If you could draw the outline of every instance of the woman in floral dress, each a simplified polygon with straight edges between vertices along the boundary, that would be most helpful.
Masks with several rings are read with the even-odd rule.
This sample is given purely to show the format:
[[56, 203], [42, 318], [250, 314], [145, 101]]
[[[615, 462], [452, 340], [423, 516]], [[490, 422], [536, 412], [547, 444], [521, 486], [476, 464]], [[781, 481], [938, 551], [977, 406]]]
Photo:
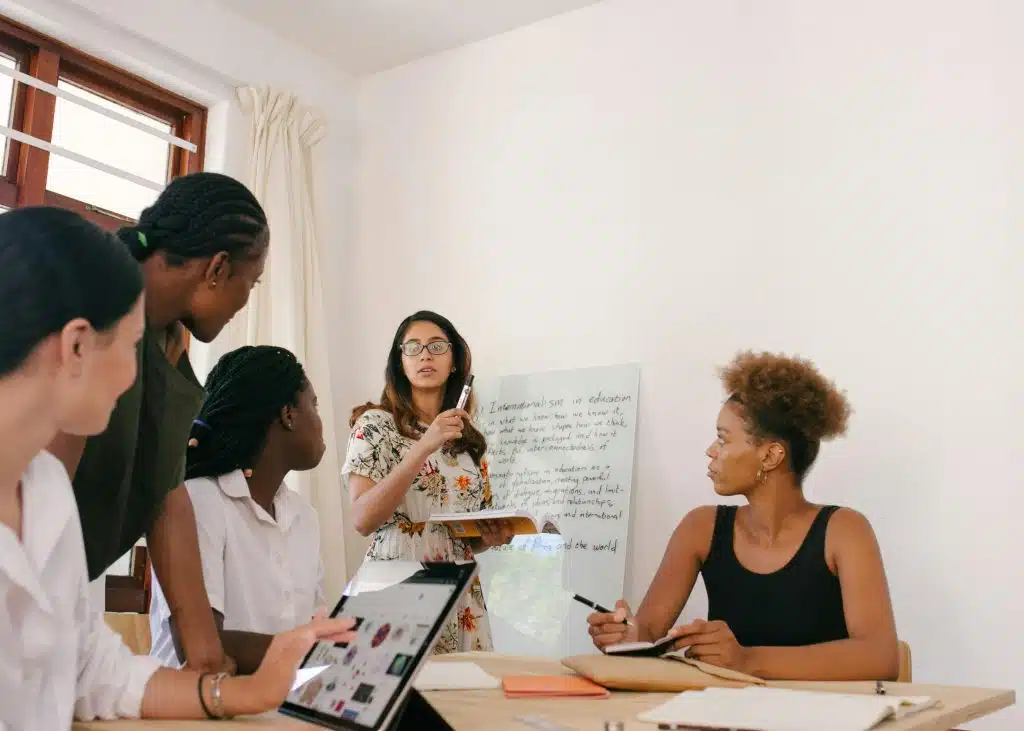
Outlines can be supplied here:
[[[471, 424], [472, 396], [465, 412], [455, 408], [472, 364], [468, 345], [448, 320], [432, 312], [419, 312], [406, 319], [397, 330], [387, 363], [385, 388], [379, 404], [367, 404], [354, 410], [351, 423], [352, 431], [343, 472], [347, 482], [355, 527], [363, 536], [373, 536], [365, 560], [449, 561], [473, 559], [475, 553], [511, 540], [511, 529], [499, 520], [481, 524], [481, 540], [454, 540], [443, 525], [425, 523], [432, 513], [471, 512], [491, 507], [492, 499], [487, 465], [485, 437]], [[435, 651], [442, 653], [493, 649], [481, 584], [477, 580], [459, 603], [456, 615], [443, 630]]]

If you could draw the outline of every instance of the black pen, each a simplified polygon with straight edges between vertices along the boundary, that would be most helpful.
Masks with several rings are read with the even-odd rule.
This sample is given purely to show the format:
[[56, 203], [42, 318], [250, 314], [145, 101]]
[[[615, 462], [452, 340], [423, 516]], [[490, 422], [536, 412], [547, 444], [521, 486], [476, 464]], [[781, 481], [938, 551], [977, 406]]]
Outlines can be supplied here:
[[[573, 598], [574, 600], [591, 608], [600, 613], [613, 614], [614, 610], [609, 609], [601, 605], [578, 594], [573, 594]], [[623, 622], [629, 626], [633, 626], [632, 620], [627, 617]]]

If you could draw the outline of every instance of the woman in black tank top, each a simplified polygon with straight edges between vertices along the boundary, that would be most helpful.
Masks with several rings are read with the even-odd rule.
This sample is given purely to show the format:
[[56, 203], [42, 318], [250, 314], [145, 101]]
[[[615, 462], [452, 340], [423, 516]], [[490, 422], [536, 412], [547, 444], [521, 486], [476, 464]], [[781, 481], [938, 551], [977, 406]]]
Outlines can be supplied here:
[[[802, 492], [803, 480], [816, 458], [821, 441], [844, 435], [850, 409], [845, 397], [807, 361], [768, 354], [744, 353], [721, 373], [728, 397], [718, 416], [717, 439], [706, 452], [711, 461], [708, 474], [718, 495], [743, 497], [748, 505], [705, 506], [691, 511], [675, 530], [655, 578], [634, 618], [623, 601], [613, 613], [594, 613], [589, 619], [591, 637], [599, 648], [626, 641], [654, 641], [667, 635], [677, 638], [675, 647], [698, 659], [765, 678], [839, 680], [896, 678], [898, 670], [897, 640], [887, 581], [874, 532], [865, 517], [850, 509], [810, 504]], [[705, 581], [709, 603], [708, 617], [670, 630], [689, 597], [699, 573]]]

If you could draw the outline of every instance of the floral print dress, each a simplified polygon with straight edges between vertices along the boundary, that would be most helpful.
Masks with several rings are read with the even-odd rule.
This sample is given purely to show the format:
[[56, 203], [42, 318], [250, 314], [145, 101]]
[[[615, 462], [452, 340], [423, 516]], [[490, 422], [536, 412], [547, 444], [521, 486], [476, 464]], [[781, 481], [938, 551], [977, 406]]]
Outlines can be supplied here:
[[[467, 453], [455, 455], [442, 448], [428, 458], [393, 514], [373, 535], [364, 560], [380, 561], [385, 560], [436, 561], [473, 560], [473, 552], [464, 541], [452, 538], [446, 526], [425, 523], [432, 513], [470, 512], [492, 507], [492, 498], [486, 458], [478, 467]], [[414, 442], [401, 435], [391, 414], [381, 410], [368, 410], [353, 425], [342, 475], [357, 474], [376, 482], [382, 481], [404, 458]], [[434, 653], [493, 650], [493, 644], [481, 585], [477, 579], [458, 605], [455, 617], [443, 628]]]

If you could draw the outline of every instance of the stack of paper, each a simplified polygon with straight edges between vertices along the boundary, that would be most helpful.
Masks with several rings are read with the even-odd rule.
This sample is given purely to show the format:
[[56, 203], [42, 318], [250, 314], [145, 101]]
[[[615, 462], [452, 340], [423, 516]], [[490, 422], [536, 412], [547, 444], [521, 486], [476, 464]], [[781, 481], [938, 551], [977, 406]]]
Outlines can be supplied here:
[[416, 689], [422, 691], [494, 689], [500, 687], [500, 681], [487, 673], [473, 662], [443, 661], [431, 660], [427, 662], [417, 675], [413, 684]]
[[639, 720], [652, 723], [682, 725], [694, 727], [744, 729], [757, 729], [761, 731], [867, 731], [886, 719], [897, 718], [932, 707], [937, 701], [929, 697], [906, 697], [883, 695], [862, 695], [805, 691], [751, 686], [743, 688], [711, 688], [701, 691], [683, 693], [657, 708], [639, 715]]

